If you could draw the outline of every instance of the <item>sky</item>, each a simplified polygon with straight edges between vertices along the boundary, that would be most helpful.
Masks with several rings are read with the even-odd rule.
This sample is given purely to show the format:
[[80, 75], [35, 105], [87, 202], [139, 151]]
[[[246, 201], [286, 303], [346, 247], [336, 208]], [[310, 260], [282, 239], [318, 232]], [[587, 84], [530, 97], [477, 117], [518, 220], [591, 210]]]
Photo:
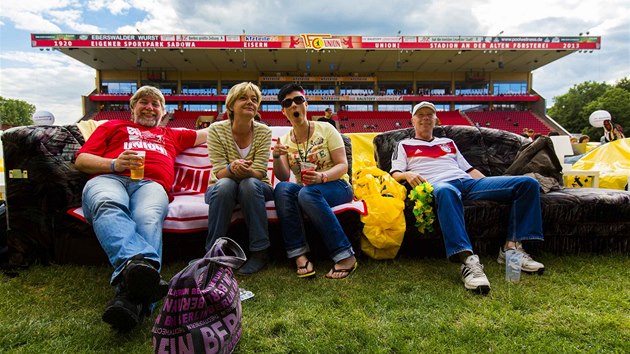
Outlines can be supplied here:
[[533, 72], [533, 88], [545, 98], [549, 107], [553, 102], [553, 97], [564, 94], [574, 85], [587, 81], [614, 83], [624, 77], [630, 77], [630, 0], [533, 0], [516, 2], [501, 0], [463, 0], [446, 2], [437, 0], [366, 0], [358, 1], [320, 0], [316, 1], [248, 0], [232, 1], [166, 0], [1, 0], [0, 5], [0, 97], [24, 100], [35, 105], [36, 109], [52, 112], [56, 119], [54, 124], [71, 124], [82, 117], [81, 96], [89, 94], [95, 87], [95, 70], [55, 51], [41, 51], [30, 46], [30, 33], [136, 34], [138, 30], [144, 34], [241, 34], [244, 30], [249, 34], [295, 35], [301, 33], [326, 33], [338, 35], [393, 36], [400, 31], [401, 35], [436, 36], [458, 35], [467, 36], [493, 36], [503, 31], [503, 36], [577, 36], [580, 32], [602, 37], [602, 49], [591, 53], [574, 53]]

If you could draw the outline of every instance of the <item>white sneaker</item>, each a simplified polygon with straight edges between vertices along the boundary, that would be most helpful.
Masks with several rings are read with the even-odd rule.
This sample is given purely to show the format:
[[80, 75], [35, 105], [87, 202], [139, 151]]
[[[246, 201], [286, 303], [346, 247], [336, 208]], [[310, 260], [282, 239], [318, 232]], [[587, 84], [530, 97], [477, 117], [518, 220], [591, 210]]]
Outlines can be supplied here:
[[465, 263], [461, 265], [461, 277], [463, 282], [466, 289], [477, 292], [481, 294], [487, 294], [490, 290], [490, 285], [488, 280], [483, 270], [483, 265], [480, 264], [479, 257], [476, 255], [471, 255], [466, 259]]
[[[530, 274], [536, 273], [540, 275], [544, 273], [545, 268], [543, 264], [532, 259], [532, 258], [523, 248], [521, 243], [517, 241], [515, 251], [522, 254], [522, 258], [523, 262], [522, 264], [521, 271]], [[505, 264], [506, 257], [505, 252], [501, 246], [497, 260], [498, 264]]]

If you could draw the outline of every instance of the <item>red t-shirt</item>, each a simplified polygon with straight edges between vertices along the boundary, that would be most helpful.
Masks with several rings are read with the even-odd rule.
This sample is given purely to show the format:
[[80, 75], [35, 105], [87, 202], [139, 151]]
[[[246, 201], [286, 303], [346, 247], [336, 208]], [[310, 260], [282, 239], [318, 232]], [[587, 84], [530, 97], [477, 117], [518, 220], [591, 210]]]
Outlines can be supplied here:
[[[111, 120], [99, 126], [77, 153], [77, 157], [80, 153], [89, 153], [98, 156], [115, 159], [125, 150], [131, 150], [146, 151], [144, 179], [152, 180], [162, 185], [166, 191], [170, 192], [174, 178], [174, 158], [182, 151], [194, 145], [196, 138], [196, 132], [192, 130], [164, 128], [160, 127], [148, 128], [129, 121]], [[115, 173], [119, 175], [130, 176], [130, 170]]]

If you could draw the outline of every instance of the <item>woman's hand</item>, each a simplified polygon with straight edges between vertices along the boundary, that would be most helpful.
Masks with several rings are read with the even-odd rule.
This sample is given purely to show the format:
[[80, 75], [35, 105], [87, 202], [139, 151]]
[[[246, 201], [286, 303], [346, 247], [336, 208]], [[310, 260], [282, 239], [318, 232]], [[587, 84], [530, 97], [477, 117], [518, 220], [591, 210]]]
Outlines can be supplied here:
[[274, 145], [273, 154], [274, 157], [278, 157], [283, 155], [287, 155], [288, 151], [288, 146], [281, 143], [279, 138], [278, 137], [276, 144]]
[[313, 184], [322, 183], [321, 174], [321, 173], [314, 170], [311, 170], [307, 171], [301, 172], [301, 176], [302, 182], [305, 185]]
[[230, 170], [237, 179], [241, 179], [254, 176], [254, 171], [251, 167], [254, 161], [248, 160], [240, 159], [230, 162]]

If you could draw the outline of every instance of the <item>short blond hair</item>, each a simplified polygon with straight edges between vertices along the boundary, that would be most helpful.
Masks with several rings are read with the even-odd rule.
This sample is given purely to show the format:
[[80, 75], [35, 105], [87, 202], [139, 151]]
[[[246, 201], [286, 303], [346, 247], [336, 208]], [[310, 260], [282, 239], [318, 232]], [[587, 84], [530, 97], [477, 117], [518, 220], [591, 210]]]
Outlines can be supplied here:
[[165, 110], [165, 98], [160, 90], [152, 86], [142, 86], [133, 95], [130, 100], [130, 108], [132, 112], [138, 100], [142, 98], [148, 97], [156, 99], [160, 102], [162, 109]]
[[230, 120], [234, 119], [234, 114], [233, 109], [235, 101], [240, 97], [244, 95], [249, 91], [252, 91], [256, 95], [258, 108], [260, 106], [262, 99], [262, 95], [260, 90], [257, 85], [256, 85], [251, 82], [243, 82], [233, 86], [229, 91], [225, 102], [226, 111]]

